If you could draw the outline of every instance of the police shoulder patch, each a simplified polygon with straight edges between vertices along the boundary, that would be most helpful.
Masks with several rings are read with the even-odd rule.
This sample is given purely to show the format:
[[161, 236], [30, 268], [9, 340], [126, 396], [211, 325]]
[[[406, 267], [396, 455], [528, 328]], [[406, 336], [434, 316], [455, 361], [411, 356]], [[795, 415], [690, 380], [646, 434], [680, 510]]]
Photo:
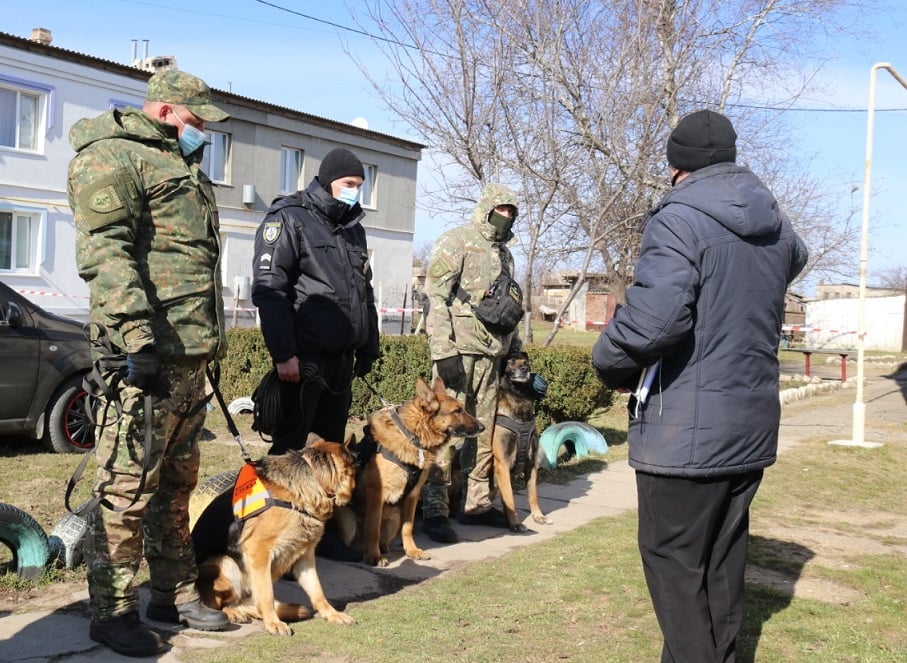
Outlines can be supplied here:
[[93, 211], [99, 213], [108, 213], [123, 207], [123, 203], [114, 186], [108, 184], [93, 192], [90, 196], [88, 202], [89, 208]]
[[270, 221], [265, 223], [265, 226], [263, 230], [263, 238], [267, 243], [272, 244], [277, 241], [281, 233], [284, 224], [280, 221]]

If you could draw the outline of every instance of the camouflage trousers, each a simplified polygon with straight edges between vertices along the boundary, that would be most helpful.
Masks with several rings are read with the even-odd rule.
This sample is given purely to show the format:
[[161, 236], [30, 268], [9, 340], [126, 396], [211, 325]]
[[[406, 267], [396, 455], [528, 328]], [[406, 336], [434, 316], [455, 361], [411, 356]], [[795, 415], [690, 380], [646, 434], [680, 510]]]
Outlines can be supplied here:
[[[465, 438], [460, 449], [460, 470], [463, 476], [464, 492], [461, 509], [467, 514], [480, 514], [491, 509], [494, 501], [492, 439], [496, 410], [498, 385], [500, 374], [500, 359], [478, 355], [461, 355], [466, 376], [466, 392], [447, 389], [449, 394], [464, 403], [465, 409], [485, 426], [485, 430], [476, 437]], [[449, 488], [451, 480], [451, 463], [456, 450], [453, 444], [436, 458], [436, 463], [431, 469], [422, 491], [423, 517], [449, 516]], [[433, 366], [433, 377], [438, 374]]]
[[[137, 388], [121, 385], [119, 392], [124, 412], [119, 420], [99, 431], [96, 452], [98, 468], [95, 492], [122, 511], [115, 511], [101, 505], [90, 515], [85, 552], [88, 569], [88, 582], [92, 617], [103, 621], [138, 610], [138, 595], [134, 580], [144, 552], [150, 571], [153, 602], [182, 604], [199, 598], [195, 586], [197, 570], [189, 528], [188, 506], [190, 493], [196, 487], [200, 460], [198, 440], [204, 424], [206, 409], [198, 406], [205, 394], [205, 361], [163, 361], [162, 375], [169, 382], [170, 398], [152, 397], [153, 421], [149, 457], [145, 459], [145, 394]], [[144, 486], [135, 503], [128, 507], [140, 485], [143, 467], [147, 472]], [[117, 416], [113, 406], [106, 404], [108, 417]]]

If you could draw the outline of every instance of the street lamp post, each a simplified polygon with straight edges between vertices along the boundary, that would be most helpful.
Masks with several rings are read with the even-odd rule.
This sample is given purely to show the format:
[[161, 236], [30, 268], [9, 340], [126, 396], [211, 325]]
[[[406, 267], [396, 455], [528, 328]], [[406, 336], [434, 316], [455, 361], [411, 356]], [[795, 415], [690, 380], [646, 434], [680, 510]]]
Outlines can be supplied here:
[[907, 83], [890, 63], [881, 62], [872, 66], [870, 73], [870, 82], [867, 121], [867, 133], [864, 169], [862, 225], [859, 276], [857, 355], [857, 373], [856, 396], [853, 408], [853, 428], [851, 440], [837, 440], [830, 443], [852, 446], [875, 447], [879, 443], [866, 443], [865, 438], [864, 366], [864, 352], [866, 328], [865, 309], [868, 253], [868, 241], [870, 190], [874, 124], [875, 98], [877, 71], [885, 68], [898, 82], [903, 87], [907, 90]]

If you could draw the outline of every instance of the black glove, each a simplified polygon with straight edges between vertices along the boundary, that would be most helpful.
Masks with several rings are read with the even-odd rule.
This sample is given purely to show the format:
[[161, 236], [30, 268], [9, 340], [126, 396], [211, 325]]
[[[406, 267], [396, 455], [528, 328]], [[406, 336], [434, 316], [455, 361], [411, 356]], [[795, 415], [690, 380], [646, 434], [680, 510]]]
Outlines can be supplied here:
[[354, 367], [354, 374], [358, 377], [363, 377], [371, 371], [375, 359], [371, 357], [357, 356]]
[[458, 355], [445, 358], [436, 361], [437, 374], [441, 377], [446, 387], [451, 389], [460, 390], [465, 384], [466, 375], [463, 367], [462, 358]]
[[531, 386], [535, 400], [541, 400], [547, 393], [548, 385], [546, 380], [540, 374], [533, 373], [532, 375]]
[[125, 384], [136, 387], [144, 391], [150, 391], [155, 389], [159, 386], [160, 378], [160, 360], [153, 347], [147, 346], [135, 353], [127, 353], [127, 372], [124, 380]]

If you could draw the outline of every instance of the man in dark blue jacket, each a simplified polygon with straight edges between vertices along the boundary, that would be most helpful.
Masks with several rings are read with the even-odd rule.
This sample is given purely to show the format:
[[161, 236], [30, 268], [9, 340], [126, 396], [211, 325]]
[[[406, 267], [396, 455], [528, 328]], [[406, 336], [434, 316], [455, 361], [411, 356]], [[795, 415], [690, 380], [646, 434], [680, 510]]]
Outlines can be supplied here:
[[601, 379], [612, 388], [635, 389], [642, 369], [661, 361], [647, 400], [632, 397], [628, 437], [631, 465], [636, 471], [639, 507], [638, 541], [649, 591], [664, 638], [662, 662], [732, 661], [742, 617], [749, 507], [767, 467], [775, 461], [780, 418], [778, 349], [786, 288], [805, 265], [808, 252], [768, 188], [748, 168], [736, 165], [736, 134], [728, 118], [707, 109], [683, 117], [668, 139], [667, 152], [672, 188], [651, 213], [645, 229], [633, 285], [593, 349], [593, 363]]

